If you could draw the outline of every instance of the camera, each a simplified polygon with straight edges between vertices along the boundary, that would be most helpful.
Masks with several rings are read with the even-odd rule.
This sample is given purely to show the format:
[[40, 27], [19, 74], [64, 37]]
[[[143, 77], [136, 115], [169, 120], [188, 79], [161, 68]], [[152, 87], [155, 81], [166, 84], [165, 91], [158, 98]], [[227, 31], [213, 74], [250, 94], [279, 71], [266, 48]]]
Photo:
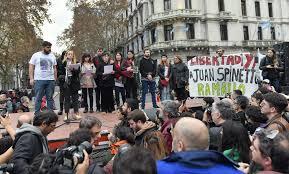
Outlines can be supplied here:
[[4, 164], [0, 165], [0, 174], [7, 173], [9, 173], [13, 172], [14, 164], [12, 163], [8, 163], [10, 164]]
[[89, 155], [92, 151], [92, 144], [86, 141], [77, 146], [72, 146], [59, 150], [57, 150], [56, 154], [56, 158], [54, 164], [62, 165], [67, 167], [71, 169], [76, 165], [73, 161], [73, 158], [76, 157], [78, 163], [82, 163], [84, 159], [84, 155], [83, 150], [87, 150], [86, 151]]
[[7, 108], [0, 108], [0, 117], [1, 115], [4, 119], [7, 115]]

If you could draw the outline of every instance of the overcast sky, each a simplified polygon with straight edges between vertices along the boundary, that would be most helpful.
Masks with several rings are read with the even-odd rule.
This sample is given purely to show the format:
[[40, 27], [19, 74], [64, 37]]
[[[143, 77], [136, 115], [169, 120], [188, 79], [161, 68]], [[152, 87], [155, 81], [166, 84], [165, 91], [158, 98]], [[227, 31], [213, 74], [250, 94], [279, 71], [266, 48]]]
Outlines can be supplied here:
[[65, 48], [65, 47], [57, 45], [57, 36], [59, 36], [64, 30], [66, 28], [72, 23], [72, 19], [73, 15], [72, 10], [71, 12], [67, 6], [66, 8], [66, 1], [68, 0], [50, 0], [51, 4], [52, 3], [49, 9], [50, 18], [52, 21], [52, 23], [45, 22], [42, 28], [43, 35], [42, 36], [43, 39], [49, 41], [53, 44], [52, 49], [53, 52], [61, 53]]

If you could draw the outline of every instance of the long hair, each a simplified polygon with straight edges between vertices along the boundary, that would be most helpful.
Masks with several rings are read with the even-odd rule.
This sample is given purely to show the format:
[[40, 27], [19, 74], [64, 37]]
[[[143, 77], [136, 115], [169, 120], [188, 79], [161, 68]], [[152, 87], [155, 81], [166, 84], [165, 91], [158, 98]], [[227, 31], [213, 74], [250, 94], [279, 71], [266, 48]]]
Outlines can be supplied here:
[[72, 62], [74, 64], [78, 63], [77, 62], [76, 56], [73, 50], [68, 50], [65, 55], [63, 61], [63, 62], [67, 61], [67, 55], [70, 51], [71, 52], [73, 53]]
[[272, 51], [273, 53], [273, 57], [272, 58], [274, 66], [279, 66], [279, 64], [277, 58], [276, 52], [274, 48], [268, 48], [267, 52], [268, 51]]
[[[223, 132], [221, 144], [219, 147], [219, 150], [223, 152], [224, 151], [230, 149], [233, 149], [238, 151], [240, 155], [240, 158], [238, 162], [243, 162], [248, 163], [250, 160], [249, 154], [250, 152], [250, 146], [251, 144], [247, 130], [241, 123], [228, 120], [222, 124]], [[233, 150], [232, 150], [232, 154], [229, 154], [233, 156]]]
[[181, 61], [178, 63], [183, 63], [183, 61], [180, 55], [175, 55], [175, 57], [176, 57]]
[[[162, 65], [169, 66], [170, 62], [167, 56], [168, 55], [163, 55], [161, 56], [160, 65]], [[162, 57], [166, 57], [167, 60], [165, 61], [162, 60]]]
[[82, 62], [82, 65], [85, 61], [85, 58], [88, 57], [89, 57], [89, 59], [88, 63], [92, 63], [92, 59], [90, 54], [88, 53], [84, 53], [82, 56], [81, 64]]
[[116, 56], [119, 54], [121, 57], [120, 64], [122, 64], [123, 60], [123, 56], [121, 52], [117, 52], [115, 55], [114, 60], [116, 64], [117, 62]]
[[144, 138], [145, 147], [151, 152], [155, 160], [160, 160], [167, 156], [168, 155], [168, 151], [166, 146], [164, 138], [161, 132], [157, 131], [153, 131]]

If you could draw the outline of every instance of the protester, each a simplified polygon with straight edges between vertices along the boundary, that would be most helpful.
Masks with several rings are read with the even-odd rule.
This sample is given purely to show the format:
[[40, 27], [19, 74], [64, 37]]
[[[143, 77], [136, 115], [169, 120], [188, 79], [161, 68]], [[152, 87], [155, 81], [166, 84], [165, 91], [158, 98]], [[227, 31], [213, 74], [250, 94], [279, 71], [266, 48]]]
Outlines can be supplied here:
[[[284, 134], [279, 133], [279, 135], [277, 130], [272, 130], [258, 129], [260, 130], [256, 130], [251, 147], [250, 147], [252, 151], [252, 161], [261, 166], [261, 168], [258, 173], [259, 174], [263, 174], [270, 173], [274, 174], [289, 173], [289, 167], [288, 169], [289, 159], [289, 136], [288, 132], [284, 132]], [[248, 164], [240, 164], [243, 172], [246, 173], [250, 173], [255, 172], [248, 169], [250, 169]]]
[[139, 103], [137, 99], [129, 98], [127, 98], [126, 101], [119, 110], [120, 113], [118, 114], [119, 118], [120, 121], [121, 119], [121, 122], [117, 125], [122, 126], [130, 127], [129, 126], [128, 118], [127, 118], [129, 113], [134, 110], [139, 109]]
[[59, 102], [60, 106], [59, 110], [58, 115], [62, 115], [63, 114], [64, 104], [64, 87], [65, 79], [66, 69], [65, 71], [66, 66], [63, 62], [64, 56], [66, 55], [66, 51], [63, 51], [61, 55], [57, 60], [57, 77], [59, 88]]
[[55, 129], [58, 118], [56, 114], [52, 111], [44, 111], [36, 117], [34, 117], [33, 126], [29, 124], [23, 124], [16, 133], [16, 137], [14, 141], [13, 150], [14, 150], [11, 161], [9, 162], [14, 163], [13, 173], [23, 173], [21, 174], [29, 173], [28, 169], [28, 165], [30, 165], [36, 156], [42, 153], [48, 153], [47, 135], [51, 133]]
[[13, 111], [13, 106], [11, 101], [7, 98], [6, 94], [1, 94], [0, 97], [0, 109], [5, 110], [9, 113], [12, 113]]
[[222, 154], [215, 151], [209, 151], [209, 135], [207, 127], [200, 121], [196, 119], [187, 117], [185, 118], [181, 118], [176, 124], [173, 130], [173, 149], [174, 153], [162, 160], [157, 162], [158, 174], [188, 173], [194, 173], [221, 174], [228, 173], [232, 174], [236, 173], [240, 174], [242, 173], [235, 168], [235, 164], [233, 163]]
[[250, 105], [256, 106], [260, 107], [260, 105], [263, 100], [263, 94], [259, 92], [254, 92], [251, 96]]
[[21, 96], [21, 103], [19, 107], [17, 109], [17, 113], [26, 112], [30, 112], [29, 105], [30, 101], [28, 97], [27, 96], [23, 96], [22, 98]]
[[137, 89], [138, 87], [137, 82], [135, 76], [137, 69], [134, 62], [135, 60], [134, 53], [131, 49], [127, 54], [127, 60], [125, 61], [124, 62], [122, 66], [122, 70], [124, 70], [123, 76], [124, 74], [125, 80], [124, 78], [125, 84], [126, 94], [126, 98], [132, 98], [137, 99]]
[[248, 123], [247, 121], [246, 127], [250, 134], [252, 135], [258, 127], [261, 127], [265, 125], [267, 121], [267, 119], [265, 115], [261, 113], [261, 111], [260, 107], [251, 105], [252, 106], [248, 106], [245, 112], [247, 119], [248, 117]]
[[189, 76], [189, 72], [188, 68], [182, 60], [180, 56], [178, 55], [177, 54], [174, 58], [174, 66], [172, 67], [171, 84], [172, 88], [176, 94], [177, 100], [181, 101], [186, 99], [188, 97], [186, 94], [186, 90], [185, 88], [188, 84]]
[[152, 99], [152, 103], [154, 108], [158, 108], [157, 104], [156, 103], [156, 92], [155, 94], [156, 86], [155, 77], [157, 74], [157, 65], [156, 61], [151, 58], [151, 53], [149, 49], [145, 49], [144, 52], [144, 57], [140, 60], [139, 69], [141, 76], [142, 89], [141, 106], [143, 110], [145, 108], [146, 96], [147, 92], [148, 94], [148, 90], [150, 91]]
[[248, 122], [246, 117], [245, 112], [246, 109], [249, 104], [249, 99], [245, 96], [237, 96], [234, 101], [234, 108], [236, 112], [235, 116], [237, 117], [233, 118], [234, 121], [238, 121], [242, 123], [245, 126], [247, 123]]
[[40, 110], [41, 102], [43, 96], [45, 95], [47, 99], [47, 109], [52, 110], [53, 110], [54, 101], [53, 100], [54, 89], [55, 85], [55, 81], [57, 78], [57, 71], [56, 66], [57, 64], [55, 56], [51, 53], [51, 48], [52, 44], [48, 41], [44, 41], [42, 44], [43, 48], [42, 51], [36, 52], [38, 53], [33, 54], [29, 62], [29, 70], [30, 86], [34, 86], [35, 96], [35, 116], [39, 115]]
[[169, 153], [169, 152], [167, 148], [166, 143], [163, 136], [161, 132], [157, 131], [152, 131], [154, 132], [151, 132], [147, 135], [144, 138], [144, 147], [150, 151], [153, 156], [155, 160], [160, 160], [166, 157]]
[[282, 64], [279, 58], [277, 57], [276, 52], [273, 48], [268, 48], [267, 55], [261, 60], [259, 68], [262, 70], [262, 75], [263, 79], [267, 79], [269, 80], [271, 85], [274, 86], [274, 87], [277, 92], [281, 92], [280, 81], [280, 71], [284, 70], [283, 69]]
[[179, 104], [174, 101], [165, 101], [161, 104], [163, 104], [162, 111], [163, 112], [162, 114], [164, 123], [162, 125], [160, 130], [162, 133], [163, 134], [166, 145], [167, 148], [170, 153], [172, 149], [172, 140], [171, 129], [176, 123], [180, 116], [178, 112], [179, 106]]
[[230, 98], [232, 99], [230, 100], [234, 100], [237, 98], [235, 97], [242, 96], [243, 95], [242, 91], [237, 89], [238, 90], [233, 90], [233, 91]]
[[138, 146], [144, 147], [144, 140], [145, 136], [149, 134], [151, 132], [157, 130], [156, 124], [150, 121], [147, 121], [147, 119], [143, 111], [136, 109], [128, 114], [128, 119], [130, 126], [134, 131], [135, 135], [135, 145]]
[[98, 139], [102, 135], [100, 135], [102, 124], [102, 123], [98, 118], [91, 116], [86, 116], [81, 119], [79, 124], [79, 128], [82, 128], [89, 129], [92, 133], [94, 140], [94, 141]]
[[114, 68], [116, 72], [115, 73], [115, 101], [118, 108], [120, 105], [120, 100], [119, 95], [121, 94], [122, 99], [122, 103], [124, 103], [126, 99], [124, 84], [124, 78], [123, 74], [124, 74], [122, 70], [123, 58], [121, 53], [119, 52], [117, 52], [115, 56], [114, 64]]
[[101, 73], [103, 73], [103, 71], [100, 71], [100, 66], [103, 62], [103, 58], [102, 60], [103, 54], [103, 48], [99, 48], [98, 47], [97, 54], [93, 59], [94, 66], [96, 67], [95, 83], [96, 85], [95, 91], [96, 95], [96, 111], [97, 111], [101, 112], [102, 108], [101, 110], [101, 89], [100, 85], [101, 79]]
[[113, 89], [114, 87], [114, 76], [115, 72], [114, 70], [108, 74], [104, 74], [104, 67], [107, 66], [113, 66], [110, 61], [111, 61], [108, 53], [105, 53], [102, 58], [102, 63], [100, 63], [98, 71], [100, 78], [99, 84], [101, 91], [101, 104], [102, 112], [110, 113], [115, 110], [114, 107]]
[[82, 56], [81, 73], [81, 81], [80, 79], [82, 92], [82, 97], [84, 101], [84, 106], [85, 108], [84, 113], [87, 113], [88, 111], [88, 101], [87, 94], [89, 97], [89, 103], [90, 113], [93, 113], [93, 90], [96, 86], [95, 83], [94, 78], [96, 71], [96, 69], [93, 63], [92, 62], [90, 54], [86, 53], [85, 52]]
[[236, 162], [240, 162], [249, 163], [250, 159], [249, 155], [250, 151], [250, 145], [251, 145], [249, 137], [247, 130], [241, 123], [228, 120], [222, 124], [222, 141], [221, 145], [219, 149], [220, 152], [223, 152], [224, 155]]
[[270, 81], [269, 79], [264, 79], [263, 81], [262, 79], [261, 86], [266, 88], [272, 92], [276, 92], [275, 88], [273, 87], [275, 86], [271, 86]]
[[145, 149], [138, 147], [133, 147], [124, 152], [123, 154], [119, 155], [119, 157], [115, 159], [113, 166], [113, 174], [157, 174], [157, 170], [155, 161], [153, 157], [149, 151]]
[[216, 52], [218, 57], [222, 57], [224, 55], [225, 51], [224, 49], [220, 48], [218, 48]]
[[66, 70], [64, 87], [65, 107], [65, 114], [64, 121], [68, 121], [70, 114], [70, 108], [72, 105], [74, 112], [74, 113], [71, 117], [76, 120], [81, 119], [81, 117], [79, 111], [79, 99], [78, 90], [80, 90], [80, 66], [78, 66], [76, 58], [74, 51], [70, 50], [69, 49], [64, 57], [63, 62], [65, 64]]
[[282, 113], [286, 108], [288, 105], [286, 98], [282, 95], [281, 94], [272, 92], [264, 95], [264, 99], [261, 104], [261, 111], [268, 119], [267, 124], [263, 127], [266, 128], [268, 130], [273, 130], [275, 129], [280, 131], [281, 132], [289, 131], [289, 123], [285, 120], [287, 119], [283, 118]]
[[168, 100], [172, 99], [171, 94], [170, 83], [169, 78], [170, 80], [171, 76], [172, 67], [169, 60], [168, 59], [167, 55], [162, 55], [161, 57], [161, 61], [159, 65], [158, 66], [158, 76], [160, 77], [158, 86], [161, 96], [161, 101]]

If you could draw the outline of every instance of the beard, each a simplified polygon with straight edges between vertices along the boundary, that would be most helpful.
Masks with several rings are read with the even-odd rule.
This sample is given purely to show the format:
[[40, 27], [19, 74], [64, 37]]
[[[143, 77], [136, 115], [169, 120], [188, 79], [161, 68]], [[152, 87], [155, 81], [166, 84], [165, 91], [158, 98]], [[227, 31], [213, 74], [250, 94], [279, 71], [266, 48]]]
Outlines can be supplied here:
[[46, 55], [50, 54], [51, 50], [48, 51], [44, 50], [44, 52]]

